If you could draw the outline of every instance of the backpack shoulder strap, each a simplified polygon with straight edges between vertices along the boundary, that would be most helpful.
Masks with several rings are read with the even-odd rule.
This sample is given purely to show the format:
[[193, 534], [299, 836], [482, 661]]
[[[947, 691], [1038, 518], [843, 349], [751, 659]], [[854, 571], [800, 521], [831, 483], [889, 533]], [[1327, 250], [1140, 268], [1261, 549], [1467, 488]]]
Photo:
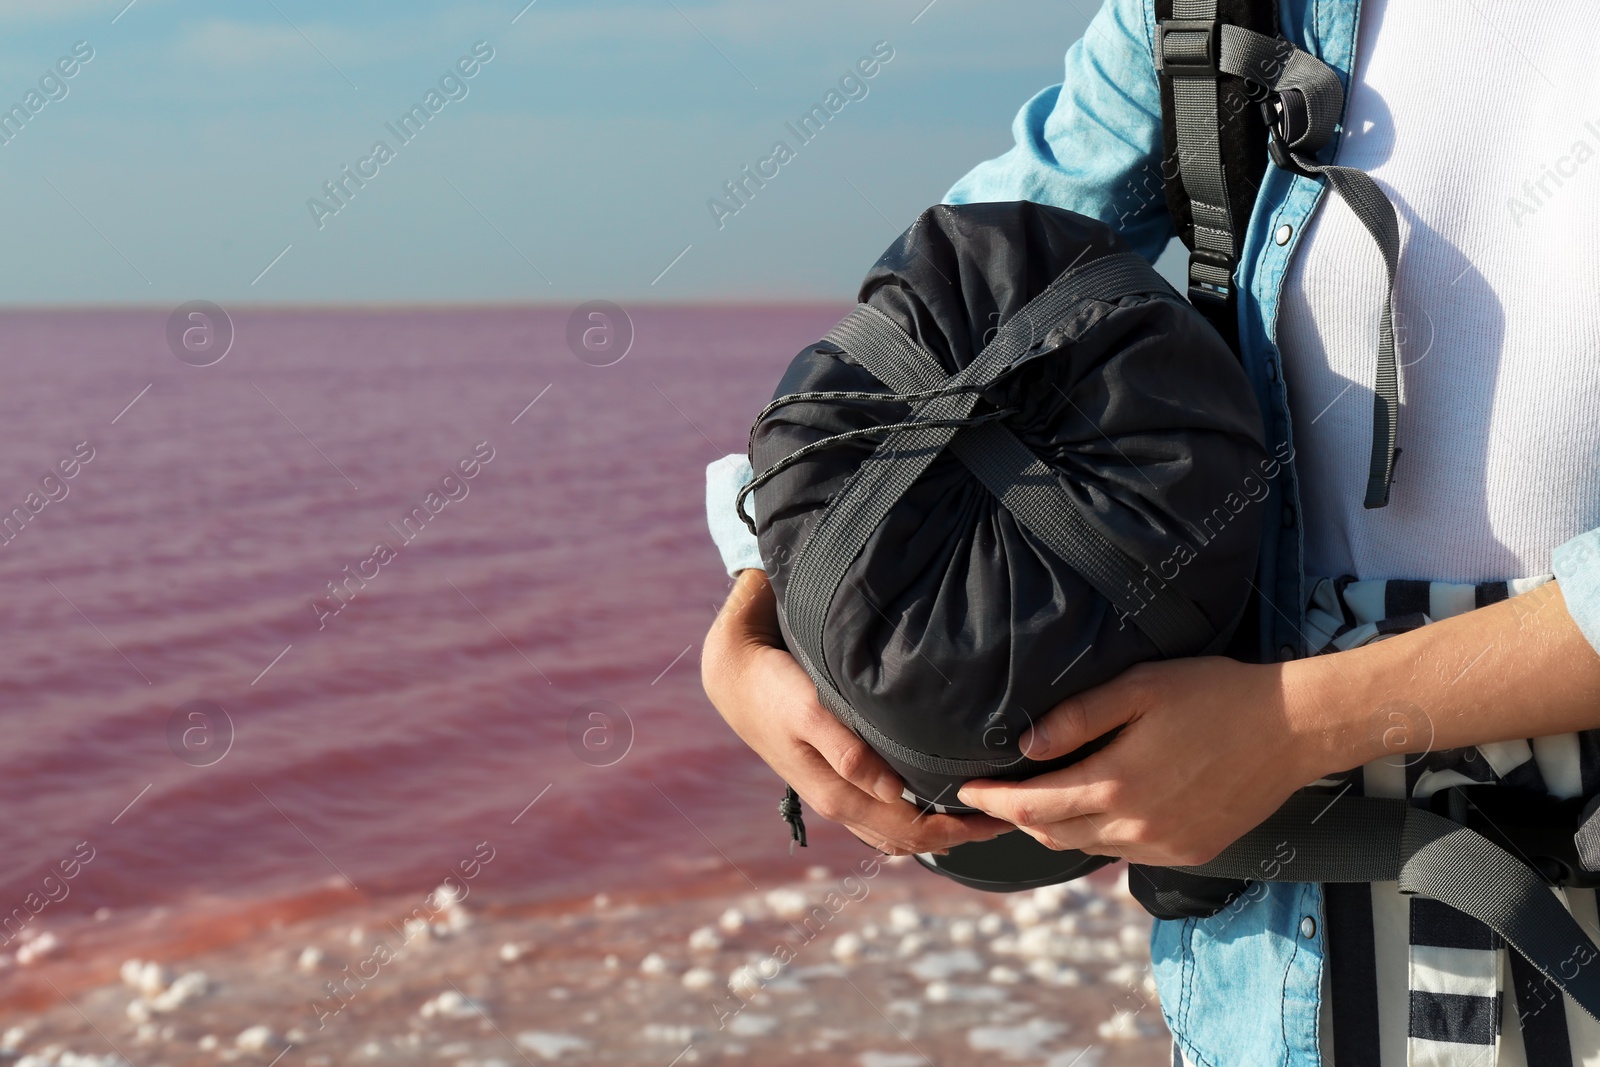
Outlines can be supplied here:
[[1268, 37], [1277, 37], [1279, 28], [1276, 0], [1156, 0], [1155, 66], [1160, 88], [1163, 117], [1163, 177], [1168, 207], [1182, 241], [1189, 248], [1188, 297], [1237, 350], [1237, 306], [1232, 284], [1241, 244], [1268, 161], [1266, 124], [1260, 109], [1261, 87], [1220, 69], [1222, 24], [1239, 26]]
[[1392, 304], [1400, 247], [1399, 224], [1391, 201], [1368, 175], [1352, 168], [1319, 163], [1316, 154], [1336, 137], [1345, 104], [1345, 86], [1334, 69], [1277, 35], [1276, 0], [1155, 0], [1154, 60], [1162, 91], [1166, 189], [1172, 216], [1189, 250], [1188, 297], [1238, 352], [1239, 348], [1235, 270], [1268, 156], [1281, 169], [1323, 182], [1349, 206], [1379, 246], [1386, 268], [1374, 386], [1373, 435], [1364, 506], [1369, 509], [1387, 506], [1398, 454], [1398, 370]]

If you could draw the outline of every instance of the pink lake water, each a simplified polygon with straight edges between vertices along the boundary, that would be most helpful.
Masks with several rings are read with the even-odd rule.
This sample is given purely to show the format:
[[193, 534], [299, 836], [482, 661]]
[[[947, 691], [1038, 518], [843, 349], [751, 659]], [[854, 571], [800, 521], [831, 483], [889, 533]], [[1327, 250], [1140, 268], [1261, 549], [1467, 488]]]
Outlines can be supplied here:
[[[812, 849], [792, 859], [776, 806], [781, 785], [725, 728], [698, 687], [699, 644], [728, 583], [704, 529], [703, 466], [735, 450], [790, 357], [832, 325], [844, 308], [641, 308], [631, 309], [637, 339], [622, 362], [599, 368], [576, 359], [566, 340], [569, 309], [235, 311], [233, 349], [215, 366], [187, 366], [167, 349], [167, 310], [8, 312], [0, 316], [6, 387], [0, 395], [0, 510], [22, 506], [63, 458], [94, 452], [0, 551], [0, 855], [0, 916], [11, 913], [87, 841], [94, 857], [34, 922], [159, 908], [221, 916], [237, 931], [289, 900], [338, 903], [428, 890], [486, 841], [496, 852], [473, 891], [510, 902], [550, 901], [607, 892], [665, 892], [828, 860], [852, 863], [862, 848], [841, 832], [817, 826]], [[626, 728], [586, 717], [591, 701], [621, 708], [633, 725], [631, 747], [609, 767], [571, 737], [623, 746]], [[447, 501], [409, 543], [395, 530], [433, 491]], [[168, 728], [178, 707], [203, 700], [225, 711], [233, 737], [216, 713]], [[471, 480], [440, 481], [475, 451], [493, 456]], [[346, 604], [328, 591], [349, 569], [372, 577], [345, 585]], [[371, 562], [377, 541], [393, 550], [386, 563]]]

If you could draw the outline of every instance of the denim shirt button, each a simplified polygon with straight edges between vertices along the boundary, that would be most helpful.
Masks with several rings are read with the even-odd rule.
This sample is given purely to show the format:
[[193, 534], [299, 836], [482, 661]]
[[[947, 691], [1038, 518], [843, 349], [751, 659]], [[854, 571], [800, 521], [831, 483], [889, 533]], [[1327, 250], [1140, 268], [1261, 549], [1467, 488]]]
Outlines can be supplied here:
[[1266, 361], [1266, 369], [1269, 380], [1276, 382], [1278, 375], [1276, 362], [1270, 359]]
[[1293, 528], [1295, 521], [1295, 511], [1292, 505], [1285, 505], [1282, 510], [1282, 523], [1285, 528]]
[[1306, 916], [1302, 918], [1300, 925], [1300, 931], [1302, 936], [1309, 939], [1315, 936], [1316, 930], [1316, 923], [1314, 918], [1310, 916]]
[[1292, 645], [1287, 644], [1280, 646], [1277, 654], [1278, 660], [1282, 662], [1290, 661], [1296, 659], [1296, 652]]
[[1289, 242], [1293, 233], [1293, 227], [1286, 223], [1279, 226], [1275, 232], [1275, 241], [1278, 246], [1286, 246]]

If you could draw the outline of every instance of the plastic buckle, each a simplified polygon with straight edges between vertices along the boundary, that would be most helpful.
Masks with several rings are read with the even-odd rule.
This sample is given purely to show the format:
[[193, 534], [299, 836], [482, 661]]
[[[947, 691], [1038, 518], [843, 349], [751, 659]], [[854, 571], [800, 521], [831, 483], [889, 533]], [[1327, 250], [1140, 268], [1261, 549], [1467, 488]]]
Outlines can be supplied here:
[[[1216, 20], [1175, 20], [1164, 20], [1157, 24], [1154, 45], [1156, 69], [1173, 77], [1217, 77], [1220, 57], [1220, 22]], [[1197, 34], [1205, 34], [1204, 55], [1198, 57], [1191, 54], [1167, 55], [1167, 37], [1172, 34]]]
[[1231, 299], [1233, 294], [1232, 275], [1234, 264], [1230, 258], [1204, 249], [1195, 249], [1190, 252], [1188, 264], [1188, 296], [1192, 304], [1211, 303], [1225, 303]]

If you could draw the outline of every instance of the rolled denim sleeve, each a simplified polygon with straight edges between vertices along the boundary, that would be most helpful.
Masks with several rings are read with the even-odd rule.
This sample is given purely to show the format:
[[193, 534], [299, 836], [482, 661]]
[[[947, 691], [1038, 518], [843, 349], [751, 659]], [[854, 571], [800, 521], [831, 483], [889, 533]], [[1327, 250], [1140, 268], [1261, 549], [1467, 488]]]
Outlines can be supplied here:
[[1159, 88], [1152, 61], [1153, 10], [1147, 0], [1108, 0], [1091, 22], [1084, 37], [1066, 52], [1064, 83], [1043, 90], [1025, 104], [1013, 122], [1014, 148], [974, 168], [945, 195], [947, 204], [1023, 200], [1059, 207], [1097, 218], [1116, 228], [1138, 253], [1154, 261], [1175, 232], [1166, 206], [1161, 164], [1163, 146]]
[[1568, 611], [1589, 643], [1600, 653], [1600, 528], [1574, 538], [1557, 547], [1553, 554], [1553, 569]]
[[[708, 524], [712, 538], [718, 549], [728, 574], [732, 576], [745, 569], [764, 569], [756, 538], [738, 517], [736, 509], [736, 494], [754, 478], [751, 464], [744, 454], [732, 454], [709, 464], [706, 473], [706, 500]], [[754, 493], [747, 500], [747, 510], [753, 510], [754, 498]]]

